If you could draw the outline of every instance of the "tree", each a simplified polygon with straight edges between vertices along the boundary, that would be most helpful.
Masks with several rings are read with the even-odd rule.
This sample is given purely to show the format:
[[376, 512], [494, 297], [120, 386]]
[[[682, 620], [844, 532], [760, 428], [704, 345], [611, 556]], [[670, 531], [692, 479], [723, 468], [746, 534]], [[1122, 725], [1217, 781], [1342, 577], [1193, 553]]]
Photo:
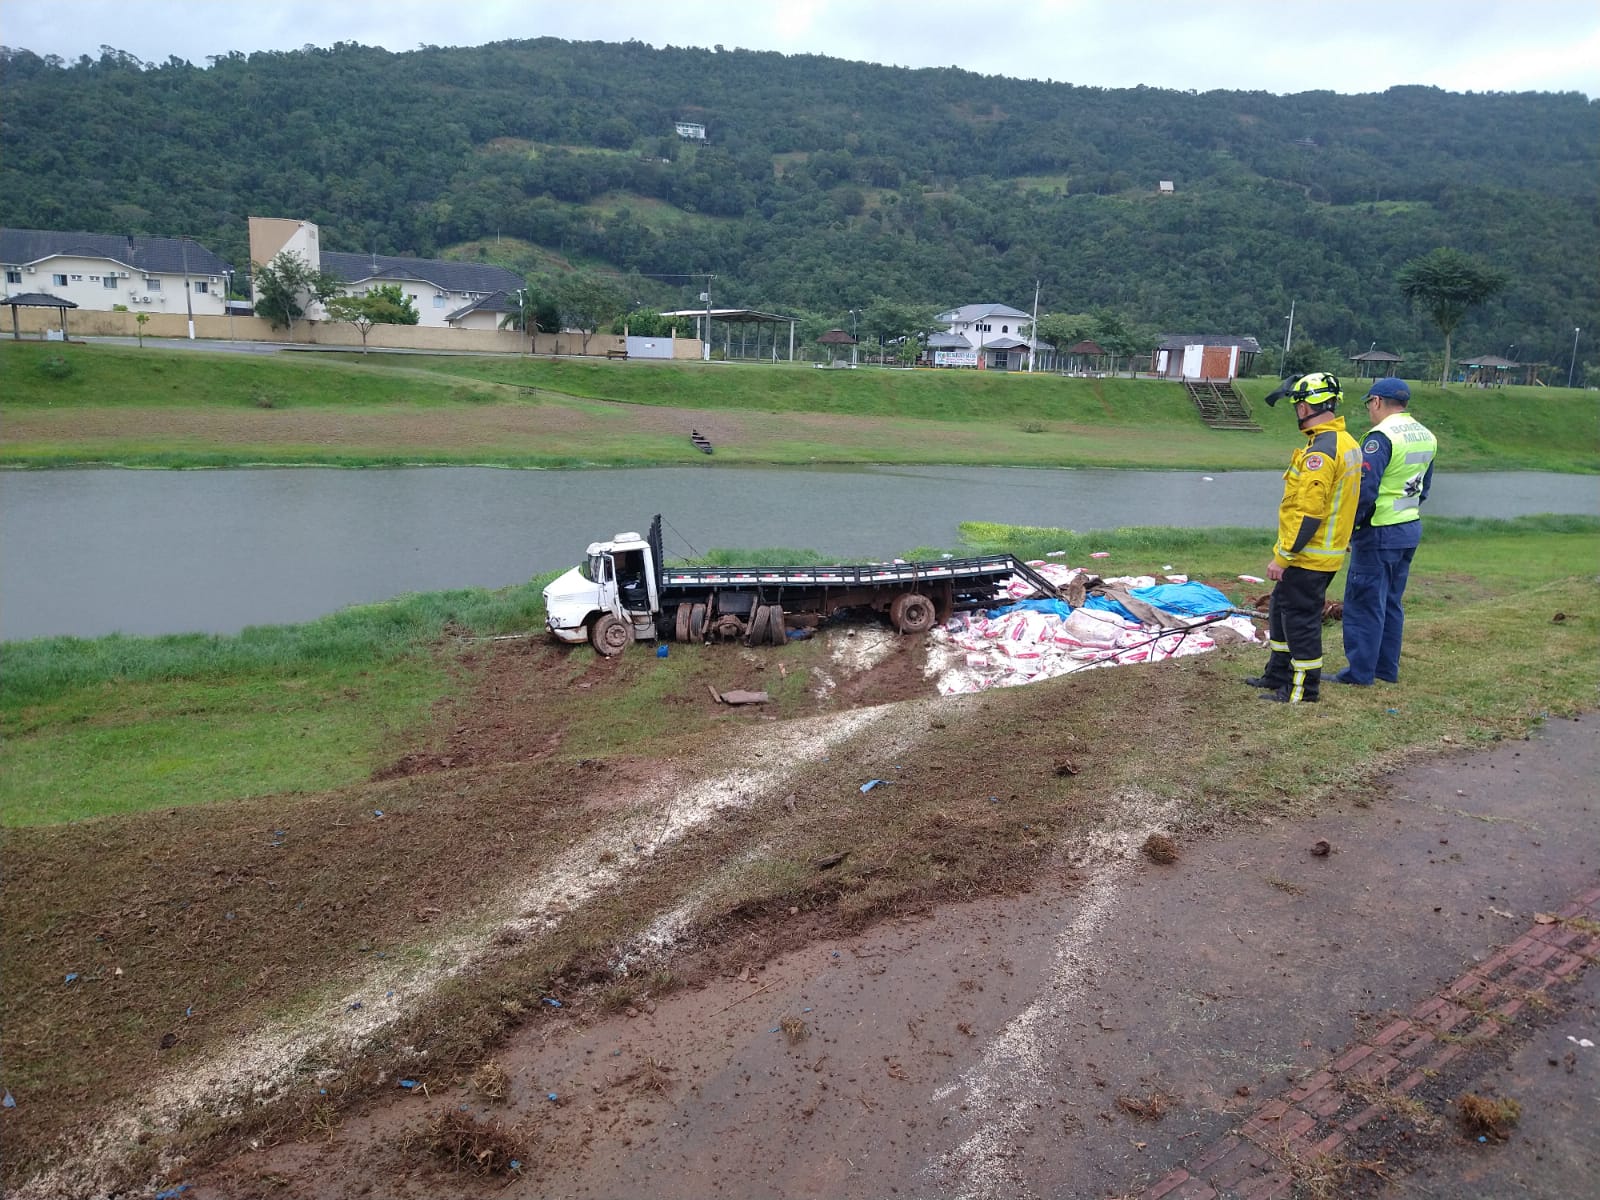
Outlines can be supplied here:
[[1401, 292], [1414, 306], [1420, 305], [1446, 337], [1441, 385], [1447, 385], [1451, 367], [1451, 341], [1453, 332], [1468, 310], [1486, 301], [1506, 287], [1509, 277], [1498, 269], [1488, 266], [1457, 250], [1441, 246], [1426, 255], [1406, 262], [1395, 277]]
[[1156, 335], [1142, 326], [1130, 321], [1114, 310], [1102, 309], [1094, 314], [1094, 338], [1111, 356], [1111, 375], [1116, 375], [1116, 361], [1119, 356], [1132, 357], [1142, 350], [1151, 348], [1155, 343]]
[[581, 272], [565, 276], [557, 286], [556, 301], [562, 324], [583, 333], [583, 353], [587, 353], [589, 340], [595, 330], [626, 309], [627, 303], [621, 290], [608, 278]]
[[339, 293], [342, 284], [332, 273], [313, 267], [307, 259], [294, 252], [282, 251], [266, 264], [254, 264], [255, 313], [268, 319], [273, 328], [286, 328], [292, 342], [295, 322], [302, 317], [313, 303], [322, 303]]
[[150, 320], [150, 314], [143, 312], [138, 312], [134, 317], [136, 324], [136, 330], [138, 337], [138, 343], [141, 349], [143, 345], [143, 335], [144, 327]]
[[1094, 318], [1088, 314], [1076, 313], [1052, 313], [1041, 317], [1038, 322], [1037, 333], [1038, 340], [1049, 344], [1059, 352], [1063, 352], [1072, 345], [1090, 338], [1095, 328]]
[[555, 332], [560, 328], [561, 320], [559, 311], [549, 293], [529, 285], [508, 295], [512, 306], [500, 323], [500, 328], [523, 332]]
[[362, 295], [344, 295], [326, 299], [325, 308], [330, 318], [336, 321], [352, 324], [362, 338], [363, 354], [367, 353], [368, 336], [373, 326], [378, 324], [415, 325], [419, 323], [419, 315], [408, 296], [395, 284], [378, 286]]

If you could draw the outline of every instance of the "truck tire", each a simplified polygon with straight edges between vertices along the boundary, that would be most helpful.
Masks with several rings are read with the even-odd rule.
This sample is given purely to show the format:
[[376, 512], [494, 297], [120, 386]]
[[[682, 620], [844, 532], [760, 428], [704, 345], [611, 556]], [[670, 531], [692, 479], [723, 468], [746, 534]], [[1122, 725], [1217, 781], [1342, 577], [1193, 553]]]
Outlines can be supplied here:
[[703, 641], [706, 634], [706, 625], [708, 613], [708, 606], [703, 603], [696, 603], [690, 606], [689, 627], [689, 641]]
[[935, 607], [931, 599], [919, 593], [909, 592], [897, 596], [890, 604], [889, 613], [891, 621], [897, 630], [904, 634], [916, 634], [928, 632], [933, 627], [936, 617]]
[[628, 625], [614, 614], [607, 613], [598, 617], [590, 627], [589, 639], [597, 652], [606, 657], [613, 657], [621, 654], [632, 640], [632, 632]]
[[752, 646], [764, 644], [767, 640], [768, 615], [768, 608], [763, 605], [756, 605], [752, 611], [749, 623], [746, 628], [745, 644]]
[[675, 641], [683, 642], [690, 641], [689, 625], [691, 613], [691, 607], [687, 602], [677, 606], [675, 617], [674, 632]]
[[787, 640], [785, 617], [781, 605], [775, 604], [769, 607], [769, 616], [768, 637], [771, 645], [785, 645]]

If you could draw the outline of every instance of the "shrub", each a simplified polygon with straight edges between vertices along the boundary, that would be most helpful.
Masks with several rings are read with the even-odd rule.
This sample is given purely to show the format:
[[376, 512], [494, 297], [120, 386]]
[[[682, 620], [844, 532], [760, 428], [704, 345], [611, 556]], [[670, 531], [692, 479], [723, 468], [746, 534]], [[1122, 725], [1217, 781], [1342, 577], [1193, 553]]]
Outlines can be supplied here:
[[53, 354], [40, 361], [38, 368], [41, 374], [48, 378], [56, 380], [64, 380], [71, 377], [75, 370], [74, 364], [62, 355]]

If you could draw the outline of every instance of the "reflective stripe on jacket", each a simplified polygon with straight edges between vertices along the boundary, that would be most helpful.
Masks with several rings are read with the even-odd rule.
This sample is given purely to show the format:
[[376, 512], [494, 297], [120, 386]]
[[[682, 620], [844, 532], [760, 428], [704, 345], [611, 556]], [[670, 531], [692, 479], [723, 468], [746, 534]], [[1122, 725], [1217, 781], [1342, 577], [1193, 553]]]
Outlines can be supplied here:
[[1390, 444], [1389, 458], [1379, 482], [1376, 503], [1369, 522], [1375, 526], [1393, 525], [1418, 520], [1420, 503], [1426, 498], [1428, 477], [1437, 449], [1437, 441], [1430, 431], [1405, 413], [1395, 413], [1387, 417], [1374, 428], [1372, 434], [1382, 434]]
[[[1356, 516], [1362, 460], [1361, 449], [1346, 431], [1344, 418], [1337, 416], [1308, 430], [1306, 446], [1297, 450], [1284, 476], [1285, 486], [1279, 512], [1278, 538], [1273, 553], [1279, 565], [1333, 573], [1341, 568]], [[1308, 541], [1295, 549], [1309, 521], [1315, 524]]]

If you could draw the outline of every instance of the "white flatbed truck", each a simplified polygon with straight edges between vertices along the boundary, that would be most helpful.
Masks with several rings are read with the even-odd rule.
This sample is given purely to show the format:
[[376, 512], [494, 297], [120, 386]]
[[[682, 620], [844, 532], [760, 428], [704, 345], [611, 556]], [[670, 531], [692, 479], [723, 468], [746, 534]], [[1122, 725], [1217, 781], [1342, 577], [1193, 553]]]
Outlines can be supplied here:
[[783, 567], [668, 567], [662, 555], [661, 518], [657, 515], [645, 537], [631, 531], [589, 546], [584, 560], [544, 589], [548, 632], [566, 643], [589, 641], [600, 654], [614, 657], [635, 641], [742, 641], [749, 644], [785, 644], [792, 630], [808, 630], [843, 609], [872, 610], [884, 615], [902, 633], [923, 633], [959, 610], [994, 607], [1009, 602], [1006, 584], [1019, 575], [1045, 596], [1058, 595], [1053, 585], [1011, 554], [996, 554], [931, 561]]

